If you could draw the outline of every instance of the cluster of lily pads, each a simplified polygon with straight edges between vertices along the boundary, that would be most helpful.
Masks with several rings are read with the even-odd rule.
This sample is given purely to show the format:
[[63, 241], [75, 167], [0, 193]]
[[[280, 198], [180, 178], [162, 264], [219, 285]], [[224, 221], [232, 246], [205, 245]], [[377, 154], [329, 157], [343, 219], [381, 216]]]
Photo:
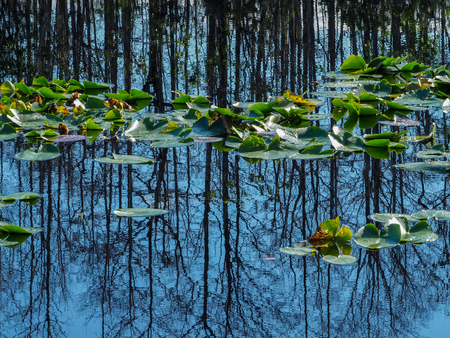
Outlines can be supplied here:
[[[21, 227], [4, 221], [0, 221], [0, 247], [14, 247], [20, 245], [30, 236], [39, 232], [42, 230], [40, 227]], [[23, 202], [32, 205], [36, 204], [40, 199], [40, 194], [35, 192], [23, 192], [7, 195], [0, 195], [0, 209], [8, 205], [13, 204], [17, 201]]]
[[[317, 99], [306, 99], [302, 96], [288, 91], [268, 102], [234, 102], [230, 108], [218, 107], [212, 104], [207, 97], [184, 94], [178, 91], [179, 97], [172, 102], [174, 110], [168, 113], [159, 114], [143, 111], [152, 101], [152, 95], [136, 89], [110, 94], [111, 84], [86, 81], [34, 78], [31, 87], [22, 82], [14, 83], [7, 81], [1, 85], [0, 114], [0, 141], [8, 142], [22, 133], [30, 143], [30, 148], [15, 155], [19, 160], [34, 161], [52, 160], [60, 155], [57, 143], [85, 140], [92, 142], [98, 139], [141, 141], [149, 141], [154, 148], [168, 148], [190, 146], [197, 142], [211, 142], [214, 147], [222, 151], [234, 151], [251, 164], [267, 159], [321, 160], [365, 152], [374, 158], [387, 159], [392, 152], [402, 153], [410, 142], [419, 142], [426, 148], [416, 154], [420, 158], [447, 157], [450, 152], [435, 140], [436, 124], [429, 135], [406, 137], [407, 130], [399, 132], [388, 131], [377, 134], [363, 134], [363, 130], [367, 130], [377, 124], [394, 126], [409, 127], [420, 125], [419, 121], [408, 118], [408, 114], [433, 107], [450, 109], [450, 72], [443, 66], [430, 67], [416, 62], [405, 63], [405, 57], [396, 58], [382, 57], [375, 58], [368, 64], [359, 56], [351, 55], [342, 65], [340, 71], [327, 73], [329, 81], [320, 86], [325, 90], [313, 92], [318, 97], [330, 97], [334, 108], [331, 114], [316, 113], [316, 108], [324, 103]], [[402, 169], [446, 173], [450, 172], [450, 161], [433, 161], [401, 164], [396, 166]], [[153, 159], [144, 156], [112, 154], [112, 158], [99, 158], [94, 160], [104, 164], [154, 164]], [[124, 217], [145, 217], [167, 212], [163, 210], [136, 209], [116, 210], [116, 215]], [[342, 127], [334, 126], [331, 131], [312, 125], [312, 121], [331, 119], [338, 121], [343, 120]], [[369, 226], [367, 233], [375, 230]]]
[[[37, 142], [39, 147], [29, 149], [15, 156], [19, 159], [33, 161], [53, 159], [60, 154], [54, 142], [79, 140], [85, 138], [92, 142], [106, 130], [114, 137], [137, 141], [150, 141], [152, 147], [164, 147], [168, 148], [192, 145], [196, 142], [212, 142], [214, 147], [222, 151], [235, 151], [251, 164], [266, 159], [328, 159], [343, 155], [366, 152], [373, 157], [386, 160], [392, 152], [401, 153], [408, 147], [408, 142], [421, 142], [427, 149], [419, 153], [419, 157], [432, 157], [447, 156], [449, 152], [441, 145], [436, 145], [434, 136], [436, 128], [428, 135], [411, 138], [404, 136], [408, 131], [363, 135], [359, 132], [352, 133], [356, 126], [365, 130], [377, 124], [400, 126], [416, 126], [421, 123], [405, 117], [412, 112], [432, 107], [450, 108], [450, 74], [444, 66], [430, 67], [413, 62], [402, 65], [406, 57], [395, 58], [377, 57], [368, 64], [361, 57], [352, 55], [342, 65], [340, 71], [326, 74], [335, 81], [324, 83], [323, 88], [350, 88], [350, 90], [331, 90], [313, 92], [317, 97], [333, 97], [333, 114], [317, 114], [314, 109], [324, 102], [318, 100], [306, 99], [289, 91], [269, 102], [234, 102], [231, 108], [216, 107], [205, 97], [177, 93], [181, 95], [172, 102], [174, 110], [166, 114], [138, 113], [151, 103], [152, 96], [134, 88], [129, 93], [120, 89], [118, 93], [107, 93], [112, 84], [57, 80], [48, 81], [45, 77], [34, 79], [31, 87], [21, 83], [4, 82], [1, 87], [3, 97], [0, 101], [0, 140], [12, 140], [20, 130], [32, 144]], [[439, 164], [422, 163], [402, 164], [399, 168], [415, 170], [447, 171], [448, 162]], [[337, 121], [344, 120], [343, 127], [333, 127], [331, 132], [312, 125], [311, 121], [331, 118]]]
[[[373, 220], [384, 224], [380, 231], [372, 222], [367, 224], [363, 227], [359, 228], [354, 236], [350, 229], [346, 226], [339, 227], [340, 223], [339, 216], [335, 219], [325, 221], [321, 223], [314, 234], [308, 240], [300, 242], [294, 247], [280, 248], [281, 252], [293, 255], [307, 256], [311, 255], [333, 264], [350, 264], [355, 262], [357, 258], [351, 255], [353, 250], [351, 239], [353, 238], [355, 244], [370, 251], [374, 251], [409, 244], [421, 244], [434, 241], [438, 238], [429, 224], [427, 220], [431, 218], [435, 220], [450, 220], [450, 212], [443, 210], [424, 210], [411, 215], [403, 214], [373, 214], [370, 216]], [[409, 222], [418, 222], [411, 226]]]

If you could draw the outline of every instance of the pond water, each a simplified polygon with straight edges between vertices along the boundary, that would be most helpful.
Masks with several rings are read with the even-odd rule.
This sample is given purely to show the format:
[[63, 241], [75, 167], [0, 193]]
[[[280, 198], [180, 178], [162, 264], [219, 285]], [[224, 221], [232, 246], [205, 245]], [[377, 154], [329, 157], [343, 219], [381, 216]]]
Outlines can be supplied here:
[[[50, 161], [26, 162], [13, 157], [31, 146], [23, 134], [8, 142], [0, 142], [0, 194], [5, 195], [23, 191], [37, 191], [42, 197], [34, 206], [19, 202], [0, 208], [0, 220], [24, 227], [43, 227], [42, 231], [15, 248], [0, 247], [1, 302], [0, 337], [250, 337], [445, 337], [450, 326], [450, 284], [449, 221], [428, 220], [439, 239], [420, 245], [407, 245], [371, 252], [352, 244], [355, 264], [334, 265], [312, 256], [291, 256], [279, 251], [311, 236], [322, 221], [337, 218], [354, 233], [375, 213], [412, 213], [425, 209], [448, 210], [449, 195], [447, 175], [402, 171], [394, 165], [420, 161], [415, 154], [426, 147], [414, 142], [401, 154], [392, 153], [388, 159], [376, 159], [365, 153], [318, 161], [284, 159], [250, 164], [235, 152], [221, 152], [205, 142], [188, 147], [152, 148], [150, 142], [130, 140], [120, 134], [116, 142], [107, 131], [93, 142], [85, 141], [58, 144], [62, 156]], [[305, 97], [314, 98], [313, 91], [325, 90], [326, 72], [336, 70], [351, 53], [362, 55], [367, 61], [379, 55], [410, 55], [410, 60], [437, 65], [448, 61], [449, 38], [446, 20], [447, 2], [419, 2], [404, 4], [383, 0], [378, 6], [367, 0], [355, 7], [346, 1], [232, 1], [216, 4], [206, 1], [136, 1], [79, 2], [49, 0], [47, 6], [15, 1], [5, 3], [0, 23], [7, 28], [1, 38], [0, 80], [29, 83], [37, 76], [111, 82], [119, 88], [141, 88], [155, 95], [154, 104], [141, 113], [168, 112], [173, 90], [210, 96], [213, 103], [225, 108], [233, 101], [258, 101], [282, 94], [287, 88], [300, 93], [309, 90]], [[409, 136], [430, 134], [433, 121], [437, 126], [436, 139], [448, 149], [447, 115], [441, 108], [431, 108], [408, 115], [422, 124], [414, 127], [377, 126], [352, 131], [357, 134], [409, 130]], [[93, 160], [111, 153], [147, 156], [155, 160], [154, 165], [108, 165]], [[165, 209], [169, 214], [148, 218], [119, 218], [112, 211], [131, 207]], [[310, 122], [330, 132], [333, 125], [344, 126], [344, 121], [325, 120]], [[324, 102], [315, 112], [331, 114], [331, 99], [320, 97]], [[421, 22], [406, 20], [420, 15]]]

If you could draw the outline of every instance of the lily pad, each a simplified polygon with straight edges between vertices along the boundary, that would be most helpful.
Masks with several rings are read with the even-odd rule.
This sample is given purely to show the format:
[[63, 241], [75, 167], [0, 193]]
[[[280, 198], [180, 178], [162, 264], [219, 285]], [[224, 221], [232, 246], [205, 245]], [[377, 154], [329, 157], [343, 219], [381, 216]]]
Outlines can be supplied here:
[[450, 211], [442, 210], [423, 210], [412, 214], [411, 217], [416, 218], [414, 219], [425, 220], [431, 218], [435, 220], [450, 220]]
[[30, 161], [34, 162], [37, 161], [43, 161], [55, 159], [61, 155], [57, 147], [51, 144], [46, 143], [41, 145], [38, 149], [31, 148], [15, 155], [15, 157], [21, 160]]
[[238, 151], [241, 156], [246, 158], [274, 160], [288, 157], [294, 154], [298, 153], [298, 148], [291, 144], [285, 142], [281, 143], [279, 136], [275, 137], [270, 143], [268, 147], [265, 142], [262, 138], [255, 135], [249, 135], [243, 142], [240, 146]]
[[386, 222], [390, 219], [394, 218], [395, 217], [403, 217], [410, 221], [414, 221], [416, 219], [412, 216], [407, 214], [391, 213], [375, 213], [377, 214], [372, 214], [369, 216], [372, 220], [380, 222]]
[[9, 222], [0, 221], [0, 232], [7, 232], [11, 234], [35, 234], [43, 230], [39, 227], [22, 227], [8, 223]]
[[52, 144], [53, 143], [71, 142], [84, 141], [88, 139], [88, 137], [87, 136], [81, 135], [58, 135], [56, 138], [51, 140]]
[[404, 234], [401, 239], [401, 243], [406, 243], [421, 244], [427, 242], [431, 242], [437, 239], [438, 235], [433, 232], [433, 230], [426, 221], [421, 221], [410, 228], [408, 233]]
[[0, 200], [1, 200], [6, 204], [11, 204], [15, 202], [17, 200], [26, 202], [30, 202], [35, 201], [35, 200], [40, 198], [40, 194], [35, 192], [18, 192], [20, 193], [15, 193], [7, 195], [4, 196], [0, 195]]
[[322, 257], [322, 260], [332, 264], [344, 265], [351, 264], [357, 261], [357, 258], [353, 256], [349, 255], [340, 255], [336, 256], [332, 255], [326, 255]]
[[439, 144], [432, 147], [422, 151], [417, 152], [417, 157], [420, 158], [429, 158], [446, 157], [450, 157], [450, 151], [446, 151], [445, 148], [443, 144]]
[[151, 159], [146, 157], [134, 155], [124, 155], [116, 154], [112, 153], [113, 158], [109, 158], [105, 157], [93, 159], [96, 161], [101, 163], [110, 164], [152, 164], [155, 162]]
[[115, 214], [120, 217], [149, 217], [161, 215], [169, 213], [168, 212], [168, 211], [160, 209], [140, 208], [125, 208], [123, 209], [118, 209], [114, 211], [114, 215]]
[[17, 132], [16, 131], [12, 126], [7, 123], [6, 123], [0, 126], [0, 141], [5, 141], [13, 139], [17, 136]]
[[407, 171], [425, 172], [438, 173], [442, 174], [446, 174], [450, 173], [450, 161], [433, 161], [429, 162], [421, 162], [407, 163], [396, 165], [394, 166], [400, 169], [409, 170]]
[[375, 250], [392, 247], [398, 245], [401, 239], [401, 230], [399, 224], [392, 224], [386, 225], [380, 232], [371, 222], [365, 226], [359, 229], [355, 235], [354, 240], [356, 244], [370, 250]]

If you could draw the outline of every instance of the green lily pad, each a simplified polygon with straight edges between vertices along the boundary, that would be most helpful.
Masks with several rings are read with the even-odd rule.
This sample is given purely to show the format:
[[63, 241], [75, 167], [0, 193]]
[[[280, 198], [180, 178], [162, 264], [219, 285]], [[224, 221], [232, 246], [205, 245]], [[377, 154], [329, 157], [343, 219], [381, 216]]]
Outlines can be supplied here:
[[61, 155], [57, 147], [51, 144], [43, 144], [37, 149], [31, 148], [15, 155], [15, 157], [21, 160], [30, 161], [34, 162], [35, 161], [43, 161], [55, 159]]
[[365, 60], [360, 56], [354, 55], [350, 55], [343, 63], [341, 66], [340, 70], [343, 71], [355, 71], [365, 69], [367, 66]]
[[15, 202], [17, 200], [26, 202], [29, 201], [33, 201], [40, 198], [40, 194], [35, 192], [18, 192], [20, 193], [15, 193], [3, 196], [4, 195], [0, 195], [0, 199], [6, 204], [11, 204]]
[[17, 132], [16, 131], [12, 126], [7, 123], [6, 123], [0, 126], [0, 141], [5, 141], [13, 139], [17, 136]]
[[394, 166], [400, 169], [409, 170], [407, 171], [425, 172], [438, 173], [442, 174], [446, 174], [450, 173], [450, 161], [434, 161], [430, 162], [421, 162], [407, 163], [396, 165]]
[[416, 218], [414, 219], [425, 220], [431, 218], [435, 220], [450, 220], [450, 211], [442, 210], [423, 210], [412, 214], [411, 217]]
[[43, 230], [39, 227], [22, 227], [8, 223], [9, 222], [0, 221], [0, 232], [7, 232], [11, 234], [35, 234]]
[[333, 147], [338, 151], [345, 152], [362, 152], [366, 147], [364, 140], [362, 137], [351, 133], [339, 127], [335, 126], [334, 125], [333, 130], [334, 134], [330, 134], [328, 135]]
[[357, 258], [353, 256], [349, 255], [340, 255], [336, 256], [332, 255], [326, 255], [322, 257], [322, 260], [332, 264], [344, 265], [351, 264], [357, 261]]
[[11, 241], [0, 239], [0, 247], [11, 247], [19, 245], [19, 243], [14, 241]]
[[401, 243], [407, 243], [420, 244], [433, 241], [437, 239], [438, 235], [433, 232], [433, 230], [426, 221], [421, 221], [410, 228], [408, 233], [404, 234], [401, 239]]
[[420, 158], [430, 158], [445, 157], [449, 157], [450, 155], [450, 151], [446, 151], [444, 146], [443, 144], [439, 144], [432, 147], [422, 151], [417, 152], [417, 157]]
[[369, 216], [372, 220], [380, 222], [386, 222], [390, 219], [399, 217], [403, 217], [410, 221], [414, 221], [416, 219], [410, 215], [405, 214], [391, 213], [375, 213], [377, 214], [372, 214]]
[[24, 129], [31, 129], [38, 128], [42, 127], [46, 125], [52, 125], [57, 127], [59, 123], [62, 123], [63, 119], [55, 115], [51, 114], [41, 113], [43, 112], [25, 111], [20, 112], [15, 109], [11, 109], [13, 116], [8, 115], [8, 118], [16, 125]]
[[316, 144], [307, 147], [300, 152], [300, 153], [290, 156], [290, 159], [299, 160], [317, 160], [330, 158], [334, 157], [336, 153], [333, 149], [329, 149], [322, 151], [323, 147], [323, 144]]
[[152, 143], [151, 146], [153, 148], [170, 148], [179, 147], [190, 146], [194, 144], [195, 140], [192, 138], [178, 138], [180, 139], [176, 139], [161, 141]]
[[244, 140], [239, 148], [238, 152], [241, 156], [246, 158], [274, 160], [288, 157], [294, 154], [298, 153], [298, 149], [295, 145], [284, 142], [281, 142], [279, 136], [276, 136], [270, 143], [268, 147], [265, 142], [261, 137], [254, 135], [250, 135]]
[[169, 213], [168, 212], [168, 211], [160, 209], [140, 208], [125, 208], [123, 209], [118, 209], [114, 211], [114, 215], [115, 214], [120, 217], [149, 217], [161, 215]]
[[154, 162], [153, 160], [147, 157], [140, 156], [134, 155], [124, 155], [116, 154], [112, 153], [113, 158], [109, 158], [105, 157], [93, 159], [96, 161], [100, 163], [111, 164], [153, 164]]
[[370, 250], [375, 250], [392, 247], [398, 245], [401, 239], [401, 230], [399, 224], [392, 224], [386, 225], [380, 232], [371, 222], [365, 226], [359, 229], [355, 235], [354, 240], [356, 244]]

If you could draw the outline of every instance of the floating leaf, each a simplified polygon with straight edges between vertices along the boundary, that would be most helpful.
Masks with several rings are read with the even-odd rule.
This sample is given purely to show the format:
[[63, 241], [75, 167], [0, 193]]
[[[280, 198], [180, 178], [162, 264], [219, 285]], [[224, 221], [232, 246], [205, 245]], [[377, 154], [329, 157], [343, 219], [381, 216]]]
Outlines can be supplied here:
[[3, 96], [4, 95], [8, 96], [14, 93], [16, 89], [13, 83], [9, 81], [5, 81], [0, 87], [0, 92]]
[[444, 146], [443, 144], [439, 144], [432, 147], [422, 151], [417, 152], [417, 157], [420, 158], [428, 158], [445, 157], [449, 157], [450, 155], [450, 151], [446, 151]]
[[359, 229], [355, 235], [354, 238], [355, 243], [367, 249], [372, 250], [376, 250], [391, 247], [399, 244], [401, 237], [401, 232], [400, 225], [396, 224], [390, 224], [385, 226], [380, 232], [371, 222], [365, 226]]
[[31, 148], [15, 155], [15, 157], [21, 160], [30, 161], [34, 162], [35, 161], [43, 161], [55, 159], [61, 155], [57, 147], [51, 144], [46, 144], [46, 143], [41, 145], [38, 149]]
[[322, 151], [323, 147], [323, 144], [315, 144], [317, 145], [312, 145], [307, 147], [300, 152], [300, 153], [292, 155], [290, 158], [296, 160], [317, 160], [322, 159], [331, 158], [335, 156], [335, 152], [333, 149], [329, 149]]
[[42, 127], [46, 125], [54, 125], [57, 127], [59, 123], [60, 123], [64, 120], [59, 117], [52, 114], [42, 113], [43, 112], [25, 111], [20, 112], [15, 109], [11, 109], [13, 116], [8, 115], [8, 117], [13, 123], [22, 128], [27, 129], [31, 129], [38, 128]]
[[241, 156], [247, 158], [274, 160], [288, 157], [294, 154], [298, 153], [298, 148], [291, 144], [283, 142], [281, 142], [279, 136], [275, 137], [270, 143], [268, 147], [265, 142], [260, 136], [250, 135], [243, 141], [238, 151]]
[[397, 168], [406, 170], [410, 171], [423, 172], [428, 172], [446, 174], [450, 173], [450, 161], [433, 161], [429, 162], [421, 162], [407, 163], [395, 165]]
[[9, 222], [0, 221], [0, 231], [7, 232], [11, 234], [35, 234], [43, 230], [41, 229], [43, 228], [35, 227], [22, 227], [15, 225], [7, 223]]
[[125, 208], [123, 209], [118, 209], [114, 211], [114, 215], [115, 214], [120, 217], [149, 217], [161, 215], [169, 213], [168, 212], [168, 211], [160, 209], [140, 208]]
[[10, 204], [15, 202], [17, 200], [27, 202], [33, 201], [40, 198], [40, 194], [35, 192], [18, 192], [20, 193], [15, 193], [7, 195], [4, 196], [0, 195], [0, 199], [6, 204]]
[[403, 217], [409, 220], [409, 221], [413, 221], [415, 219], [411, 215], [394, 213], [375, 213], [377, 214], [372, 214], [369, 216], [372, 220], [380, 222], [386, 222], [390, 219], [397, 217]]
[[326, 255], [322, 257], [322, 260], [332, 264], [344, 265], [351, 264], [357, 261], [357, 258], [353, 256], [349, 255], [340, 255], [336, 256], [332, 255]]
[[0, 141], [5, 141], [13, 139], [17, 136], [17, 132], [16, 131], [12, 126], [7, 123], [6, 123], [0, 126]]
[[401, 243], [406, 243], [421, 244], [427, 242], [431, 242], [437, 239], [438, 235], [435, 234], [432, 229], [426, 221], [420, 221], [408, 230], [409, 232], [402, 236]]
[[105, 157], [93, 159], [96, 161], [101, 163], [110, 164], [152, 164], [155, 162], [151, 159], [146, 157], [134, 155], [126, 155], [114, 154], [113, 152], [113, 158], [109, 158]]
[[414, 219], [425, 220], [431, 218], [435, 220], [450, 220], [450, 211], [442, 210], [423, 210], [412, 214], [411, 217], [416, 218]]
[[195, 141], [194, 140], [193, 138], [178, 138], [180, 139], [176, 139], [161, 141], [152, 143], [151, 146], [154, 148], [169, 148], [180, 147], [189, 146], [193, 145]]

